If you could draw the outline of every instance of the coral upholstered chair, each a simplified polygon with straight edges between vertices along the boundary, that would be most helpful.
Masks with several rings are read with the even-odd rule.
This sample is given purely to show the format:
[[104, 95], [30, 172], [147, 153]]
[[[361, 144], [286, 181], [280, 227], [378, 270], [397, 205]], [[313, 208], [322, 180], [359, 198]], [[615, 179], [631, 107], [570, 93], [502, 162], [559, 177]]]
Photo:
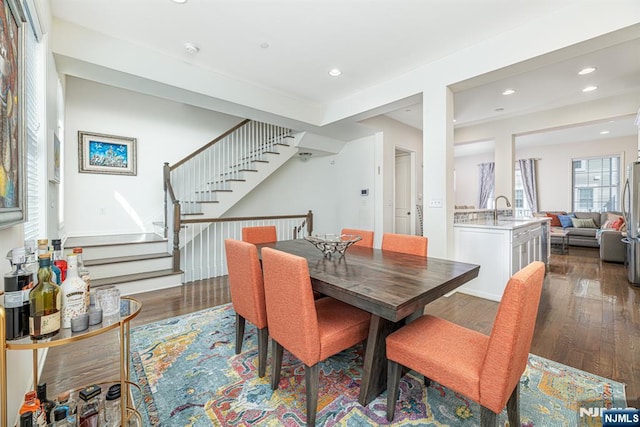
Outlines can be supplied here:
[[497, 426], [497, 416], [506, 405], [510, 426], [519, 426], [519, 382], [526, 366], [535, 325], [545, 270], [545, 265], [537, 260], [513, 275], [506, 286], [490, 336], [460, 326], [436, 317], [425, 315], [403, 327], [386, 338], [387, 357], [389, 361], [388, 383], [387, 419], [391, 421], [394, 415], [402, 366], [412, 369], [465, 396], [481, 405], [481, 426]]
[[307, 406], [307, 424], [311, 426], [315, 425], [318, 395], [319, 371], [319, 362], [367, 339], [371, 314], [329, 297], [314, 300], [307, 262], [304, 258], [270, 248], [262, 248], [262, 256], [269, 334], [272, 339], [272, 361], [273, 365], [271, 386], [274, 391], [278, 388], [284, 347], [305, 365], [306, 402]]
[[358, 235], [363, 239], [352, 245], [354, 246], [359, 246], [363, 247], [372, 248], [374, 240], [374, 232], [370, 231], [355, 229], [343, 228], [340, 234], [354, 235]]
[[225, 243], [229, 282], [232, 304], [236, 314], [236, 343], [235, 354], [241, 353], [244, 334], [245, 320], [247, 320], [256, 326], [258, 337], [258, 376], [263, 378], [265, 374], [268, 340], [267, 319], [262, 272], [258, 257], [256, 245], [250, 243], [226, 238]]
[[427, 255], [428, 243], [428, 239], [423, 236], [406, 235], [389, 233], [384, 233], [382, 241], [381, 249], [391, 251], [426, 257]]
[[277, 242], [277, 235], [275, 226], [257, 226], [253, 227], [242, 227], [242, 240], [257, 245], [265, 243]]

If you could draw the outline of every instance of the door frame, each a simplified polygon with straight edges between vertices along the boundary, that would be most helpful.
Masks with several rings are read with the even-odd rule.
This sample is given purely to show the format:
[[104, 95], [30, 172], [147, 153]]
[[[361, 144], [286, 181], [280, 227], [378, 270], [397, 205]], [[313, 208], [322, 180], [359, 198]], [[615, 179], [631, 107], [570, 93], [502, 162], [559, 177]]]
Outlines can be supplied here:
[[396, 144], [394, 147], [393, 180], [393, 210], [392, 208], [393, 216], [393, 232], [396, 233], [396, 220], [395, 216], [396, 200], [396, 181], [397, 177], [396, 164], [396, 157], [398, 153], [409, 154], [410, 160], [409, 159], [410, 175], [410, 217], [411, 215], [410, 224], [410, 235], [416, 235], [416, 189], [417, 188], [416, 181], [416, 151], [411, 149], [406, 148]]

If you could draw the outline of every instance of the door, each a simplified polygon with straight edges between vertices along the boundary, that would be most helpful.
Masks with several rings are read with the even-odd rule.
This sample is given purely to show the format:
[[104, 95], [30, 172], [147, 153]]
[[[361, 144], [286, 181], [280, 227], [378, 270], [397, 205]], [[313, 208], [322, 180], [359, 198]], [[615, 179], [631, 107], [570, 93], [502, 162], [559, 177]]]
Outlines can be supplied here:
[[413, 189], [411, 159], [411, 153], [396, 150], [395, 165], [395, 222], [395, 233], [402, 234], [414, 234], [415, 229], [412, 215], [413, 209], [412, 191]]

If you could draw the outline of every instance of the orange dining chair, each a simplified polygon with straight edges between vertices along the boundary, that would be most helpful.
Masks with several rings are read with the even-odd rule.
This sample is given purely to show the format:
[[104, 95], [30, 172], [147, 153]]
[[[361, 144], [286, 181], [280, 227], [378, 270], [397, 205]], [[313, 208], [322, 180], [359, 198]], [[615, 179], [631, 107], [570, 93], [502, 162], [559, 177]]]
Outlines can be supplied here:
[[265, 243], [277, 242], [277, 235], [275, 226], [256, 226], [252, 227], [242, 227], [242, 240], [257, 245]]
[[343, 302], [327, 297], [314, 300], [307, 262], [304, 258], [270, 248], [263, 248], [262, 253], [265, 293], [270, 336], [272, 340], [272, 389], [276, 391], [279, 383], [283, 351], [284, 347], [294, 356], [303, 362], [305, 370], [307, 425], [314, 426], [316, 417], [319, 379], [319, 362], [367, 339], [371, 314]]
[[389, 233], [384, 233], [382, 241], [381, 249], [391, 251], [409, 254], [426, 257], [428, 248], [428, 237]]
[[232, 304], [236, 314], [236, 341], [235, 354], [241, 353], [244, 335], [245, 319], [256, 326], [258, 341], [258, 377], [265, 377], [268, 340], [267, 318], [262, 271], [258, 257], [257, 249], [254, 244], [232, 239], [226, 239], [225, 244], [229, 281]]
[[409, 368], [474, 401], [481, 405], [480, 426], [497, 426], [497, 416], [506, 405], [510, 426], [520, 426], [519, 401], [519, 381], [526, 367], [536, 320], [545, 271], [545, 264], [536, 260], [512, 276], [508, 282], [502, 297], [490, 336], [471, 330], [437, 317], [424, 315], [386, 337], [386, 347], [388, 362], [387, 420], [393, 421], [402, 366]]
[[374, 232], [370, 231], [355, 229], [343, 228], [340, 234], [357, 235], [363, 239], [352, 245], [355, 246], [359, 246], [363, 247], [372, 248], [374, 241]]

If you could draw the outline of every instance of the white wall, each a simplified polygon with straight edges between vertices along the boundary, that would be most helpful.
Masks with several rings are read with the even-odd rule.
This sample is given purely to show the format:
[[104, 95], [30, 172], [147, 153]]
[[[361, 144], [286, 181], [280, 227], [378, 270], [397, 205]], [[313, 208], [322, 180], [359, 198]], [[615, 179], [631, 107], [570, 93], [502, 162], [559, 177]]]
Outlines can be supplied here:
[[[595, 141], [523, 148], [519, 150], [516, 142], [516, 158], [538, 158], [537, 165], [538, 181], [539, 211], [550, 210], [561, 210], [568, 211], [572, 210], [571, 201], [571, 159], [611, 155], [621, 155], [621, 164], [624, 172], [626, 163], [636, 160], [637, 154], [637, 141], [635, 135], [621, 138], [613, 138]], [[624, 176], [620, 180], [624, 183]]]
[[479, 180], [479, 169], [478, 165], [482, 163], [494, 161], [494, 154], [492, 152], [483, 154], [455, 157], [455, 205], [472, 205], [478, 208]]
[[[68, 76], [66, 83], [65, 164], [65, 226], [67, 236], [138, 233], [153, 231], [153, 221], [163, 220], [163, 196], [162, 169], [164, 162], [176, 162], [240, 122], [239, 118], [206, 110]], [[117, 135], [137, 138], [137, 176], [127, 176], [78, 173], [78, 131]]]
[[[314, 212], [314, 234], [339, 233], [343, 227], [350, 227], [374, 230], [375, 167], [374, 163], [375, 137], [368, 137], [348, 142], [339, 154], [319, 157], [313, 156], [305, 163], [295, 156], [263, 182], [224, 215], [226, 217], [303, 214], [310, 210]], [[359, 190], [369, 188], [369, 196], [361, 196]]]
[[394, 197], [395, 169], [395, 152], [396, 148], [415, 152], [416, 188], [415, 199], [417, 204], [422, 204], [423, 186], [423, 143], [421, 131], [385, 116], [378, 116], [373, 118], [362, 121], [364, 125], [378, 130], [381, 134], [383, 146], [381, 172], [383, 176], [383, 185], [382, 194], [378, 195], [381, 199], [383, 216], [382, 221], [382, 232], [394, 232], [395, 201]]
[[[571, 210], [571, 161], [575, 158], [593, 157], [611, 155], [620, 155], [624, 174], [624, 165], [636, 159], [638, 147], [635, 135], [626, 137], [602, 139], [584, 142], [537, 146], [518, 149], [517, 142], [515, 155], [516, 159], [537, 158], [538, 210]], [[492, 161], [494, 154], [487, 153], [470, 156], [456, 157], [456, 204], [477, 204], [478, 180], [477, 164], [488, 161]], [[471, 203], [466, 200], [477, 200]]]

